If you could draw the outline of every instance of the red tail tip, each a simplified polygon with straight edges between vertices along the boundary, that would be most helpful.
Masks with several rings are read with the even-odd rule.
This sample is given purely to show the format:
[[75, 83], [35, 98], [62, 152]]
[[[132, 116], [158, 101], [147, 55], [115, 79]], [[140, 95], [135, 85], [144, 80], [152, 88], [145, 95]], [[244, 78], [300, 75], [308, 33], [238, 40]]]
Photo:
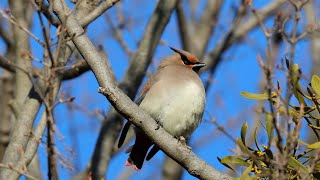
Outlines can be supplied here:
[[130, 162], [126, 161], [125, 165], [127, 166], [131, 166], [132, 164]]
[[[128, 166], [134, 165], [132, 164], [128, 161], [126, 161], [125, 165]], [[140, 170], [135, 164], [133, 167], [136, 171], [140, 171]]]
[[140, 169], [135, 166], [134, 165], [134, 169], [137, 171], [140, 171]]

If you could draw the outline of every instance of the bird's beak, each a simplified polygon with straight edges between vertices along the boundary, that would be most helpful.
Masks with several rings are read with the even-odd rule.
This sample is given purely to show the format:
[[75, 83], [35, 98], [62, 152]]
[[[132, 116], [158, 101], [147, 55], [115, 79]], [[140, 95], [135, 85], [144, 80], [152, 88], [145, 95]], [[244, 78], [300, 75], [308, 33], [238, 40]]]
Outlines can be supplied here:
[[196, 67], [201, 68], [207, 65], [204, 63], [199, 63], [201, 62], [194, 64], [193, 63], [193, 67]]
[[207, 65], [205, 63], [201, 63], [199, 62], [195, 64], [194, 63], [192, 68], [197, 74], [201, 68]]

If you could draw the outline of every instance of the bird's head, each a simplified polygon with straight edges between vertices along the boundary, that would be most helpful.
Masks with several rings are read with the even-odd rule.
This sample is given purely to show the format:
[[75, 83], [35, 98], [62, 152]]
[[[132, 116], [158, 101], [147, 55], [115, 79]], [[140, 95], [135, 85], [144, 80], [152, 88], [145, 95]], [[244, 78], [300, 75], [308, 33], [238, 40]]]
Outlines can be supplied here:
[[199, 72], [200, 68], [204, 67], [207, 64], [203, 63], [199, 62], [199, 61], [195, 56], [188, 52], [183, 50], [172, 47], [169, 47], [175, 52], [179, 54], [170, 55], [161, 62], [159, 67], [164, 67], [170, 65], [176, 65], [183, 66], [187, 68], [191, 69], [197, 73]]

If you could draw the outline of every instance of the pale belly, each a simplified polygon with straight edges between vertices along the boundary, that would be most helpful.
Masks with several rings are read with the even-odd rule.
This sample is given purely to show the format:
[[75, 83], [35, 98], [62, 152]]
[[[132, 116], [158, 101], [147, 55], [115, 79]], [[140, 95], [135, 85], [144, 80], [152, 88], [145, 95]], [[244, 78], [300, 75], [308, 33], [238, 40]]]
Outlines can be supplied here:
[[[188, 83], [188, 86], [183, 86], [184, 88], [180, 90], [176, 89], [172, 90], [166, 89], [168, 91], [156, 92], [157, 96], [148, 97], [148, 94], [145, 98], [141, 103], [140, 107], [150, 114], [156, 121], [160, 122], [164, 129], [174, 136], [181, 136], [188, 137], [197, 127], [202, 118], [204, 108], [205, 104], [205, 96], [204, 89], [199, 87], [192, 83]], [[151, 94], [152, 92], [148, 92]]]

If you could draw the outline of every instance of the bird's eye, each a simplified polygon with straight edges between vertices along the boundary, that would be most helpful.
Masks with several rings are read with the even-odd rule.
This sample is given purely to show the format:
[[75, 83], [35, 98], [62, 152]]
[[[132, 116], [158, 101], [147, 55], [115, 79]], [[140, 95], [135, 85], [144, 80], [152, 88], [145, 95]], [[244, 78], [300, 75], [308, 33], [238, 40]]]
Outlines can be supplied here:
[[186, 56], [181, 56], [181, 58], [184, 64], [187, 65], [191, 65], [192, 63], [188, 60]]

